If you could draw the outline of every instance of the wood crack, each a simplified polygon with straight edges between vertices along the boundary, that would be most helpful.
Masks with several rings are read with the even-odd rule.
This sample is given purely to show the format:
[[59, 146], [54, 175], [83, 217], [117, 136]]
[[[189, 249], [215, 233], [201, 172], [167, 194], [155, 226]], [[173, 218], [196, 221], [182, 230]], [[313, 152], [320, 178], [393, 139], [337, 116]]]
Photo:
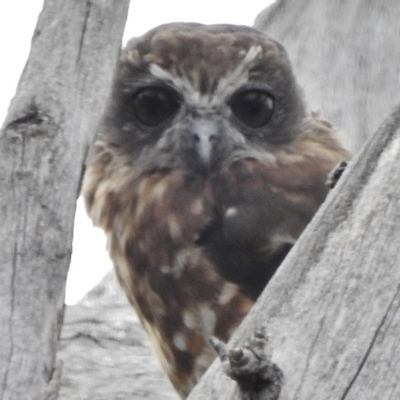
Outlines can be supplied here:
[[[10, 304], [10, 322], [9, 327], [10, 347], [9, 354], [6, 365], [11, 366], [11, 361], [13, 357], [14, 352], [13, 331], [13, 317], [14, 313], [16, 296], [15, 295], [15, 283], [16, 275], [17, 255], [17, 251], [18, 247], [16, 240], [14, 244], [13, 254], [12, 269], [11, 273]], [[5, 372], [4, 379], [2, 386], [2, 398], [3, 398], [7, 385], [9, 372], [10, 368], [7, 368]], [[14, 236], [17, 237], [17, 235]]]
[[300, 380], [300, 384], [297, 390], [296, 391], [296, 395], [295, 399], [297, 398], [302, 386], [304, 382], [304, 378], [307, 372], [310, 360], [314, 350], [314, 348], [317, 342], [323, 326], [324, 325], [325, 317], [320, 321], [318, 331], [314, 338], [307, 356], [306, 365], [303, 372]]
[[91, 6], [92, 5], [90, 0], [87, 0], [86, 5], [86, 9], [84, 17], [83, 26], [78, 49], [77, 64], [79, 63], [81, 58], [83, 47], [83, 45], [86, 34], [90, 12]]
[[348, 394], [362, 370], [375, 344], [377, 337], [386, 321], [388, 315], [391, 310], [395, 300], [399, 293], [400, 289], [400, 284], [397, 288], [396, 292], [391, 301], [385, 313], [374, 334], [371, 341], [369, 346], [355, 374], [346, 388], [343, 395], [339, 400], [345, 400]]

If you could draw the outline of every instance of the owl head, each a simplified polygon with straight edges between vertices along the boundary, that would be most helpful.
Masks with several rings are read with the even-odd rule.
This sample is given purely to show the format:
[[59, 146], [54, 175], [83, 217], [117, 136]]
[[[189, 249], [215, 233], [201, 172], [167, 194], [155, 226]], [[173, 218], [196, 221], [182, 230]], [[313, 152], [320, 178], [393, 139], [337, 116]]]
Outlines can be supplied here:
[[230, 161], [244, 157], [255, 157], [266, 152], [275, 152], [282, 146], [295, 140], [306, 117], [305, 105], [285, 50], [282, 46], [261, 32], [246, 26], [222, 25], [204, 25], [192, 23], [173, 23], [157, 27], [141, 37], [132, 39], [123, 50], [116, 75], [113, 92], [100, 136], [110, 144], [124, 157], [128, 157], [134, 167], [144, 171], [183, 169], [189, 173], [205, 176]]

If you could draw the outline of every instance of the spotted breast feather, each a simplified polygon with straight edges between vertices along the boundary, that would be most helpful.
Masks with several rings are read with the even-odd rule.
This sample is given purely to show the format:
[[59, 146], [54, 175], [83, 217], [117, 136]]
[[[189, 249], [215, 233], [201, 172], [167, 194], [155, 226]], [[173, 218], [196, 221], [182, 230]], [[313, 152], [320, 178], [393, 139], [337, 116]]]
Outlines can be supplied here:
[[224, 25], [176, 24], [161, 26], [130, 42], [122, 53], [109, 106], [105, 115], [84, 180], [84, 195], [89, 216], [107, 233], [109, 249], [120, 283], [147, 331], [164, 370], [180, 395], [185, 398], [215, 357], [207, 339], [212, 335], [226, 341], [247, 313], [327, 195], [326, 177], [337, 163], [349, 157], [332, 126], [308, 111], [283, 46], [253, 28]]

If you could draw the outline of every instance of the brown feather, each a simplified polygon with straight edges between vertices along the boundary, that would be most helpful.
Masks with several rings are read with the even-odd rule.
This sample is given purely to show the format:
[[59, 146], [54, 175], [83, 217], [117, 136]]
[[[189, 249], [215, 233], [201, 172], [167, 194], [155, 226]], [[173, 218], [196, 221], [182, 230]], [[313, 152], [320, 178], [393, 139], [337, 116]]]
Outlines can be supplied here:
[[[113, 96], [86, 172], [83, 191], [88, 212], [94, 223], [106, 232], [110, 252], [121, 284], [149, 335], [163, 368], [182, 397], [186, 397], [216, 355], [207, 341], [211, 334], [226, 342], [247, 313], [285, 256], [327, 196], [326, 177], [337, 163], [351, 156], [342, 146], [333, 127], [318, 116], [307, 116], [302, 97], [294, 80], [284, 48], [261, 33], [246, 27], [220, 26], [206, 27], [194, 24], [172, 24], [155, 29], [140, 39], [132, 41], [122, 55]], [[131, 118], [130, 92], [144, 80], [155, 79], [151, 71], [151, 64], [164, 68], [156, 71], [158, 85], [164, 73], [166, 83], [195, 104], [199, 101], [198, 110], [208, 106], [193, 90], [208, 96], [213, 106], [206, 112], [211, 121], [217, 120], [226, 145], [220, 149], [218, 163], [207, 173], [196, 171], [197, 165], [187, 153], [190, 129], [183, 110], [165, 128], [143, 129]], [[223, 112], [235, 85], [259, 82], [268, 82], [275, 94], [275, 114], [264, 130], [247, 134]], [[234, 70], [242, 82], [232, 80], [214, 99], [217, 86]], [[246, 55], [250, 53], [249, 64], [241, 64]], [[253, 49], [261, 45], [262, 52]], [[192, 84], [187, 87], [184, 77]]]

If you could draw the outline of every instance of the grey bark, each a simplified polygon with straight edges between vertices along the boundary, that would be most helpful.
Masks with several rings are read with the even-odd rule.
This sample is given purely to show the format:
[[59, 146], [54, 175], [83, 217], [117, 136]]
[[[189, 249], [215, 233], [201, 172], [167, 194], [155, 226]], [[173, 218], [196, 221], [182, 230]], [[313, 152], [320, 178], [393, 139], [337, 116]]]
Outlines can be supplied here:
[[111, 271], [79, 304], [67, 307], [60, 343], [58, 356], [64, 363], [59, 400], [69, 400], [73, 399], [86, 400], [178, 400], [179, 398], [164, 374], [151, 348], [148, 338], [131, 306], [128, 302], [125, 295], [117, 284], [114, 275]]
[[128, 8], [129, 0], [90, 0], [80, 1], [46, 0], [32, 39], [32, 49], [0, 135], [0, 218], [2, 222], [0, 235], [0, 398], [6, 400], [57, 398], [57, 378], [61, 369], [55, 370], [55, 353], [62, 320], [65, 282], [71, 255], [72, 231], [76, 200], [79, 191], [84, 161], [106, 102], [119, 49]]
[[[400, 222], [400, 192], [398, 188], [398, 177], [400, 173], [400, 105], [345, 172], [339, 182], [275, 275], [260, 298], [230, 342], [235, 346], [243, 346], [255, 331], [265, 326], [272, 352], [271, 360], [283, 371], [284, 382], [280, 400], [345, 400], [400, 399], [400, 358], [397, 350], [400, 345]], [[234, 392], [235, 384], [223, 374], [218, 360], [212, 366], [187, 400], [230, 400], [239, 399]]]
[[285, 46], [293, 63], [296, 74], [313, 108], [322, 110], [323, 114], [343, 132], [351, 148], [355, 151], [359, 150], [369, 136], [376, 132], [383, 120], [399, 102], [400, 84], [400, 56], [398, 51], [400, 34], [400, 2], [396, 0], [375, 1], [371, 0], [331, 1], [311, 0], [280, 0], [265, 10], [256, 18], [255, 27], [264, 31]]

